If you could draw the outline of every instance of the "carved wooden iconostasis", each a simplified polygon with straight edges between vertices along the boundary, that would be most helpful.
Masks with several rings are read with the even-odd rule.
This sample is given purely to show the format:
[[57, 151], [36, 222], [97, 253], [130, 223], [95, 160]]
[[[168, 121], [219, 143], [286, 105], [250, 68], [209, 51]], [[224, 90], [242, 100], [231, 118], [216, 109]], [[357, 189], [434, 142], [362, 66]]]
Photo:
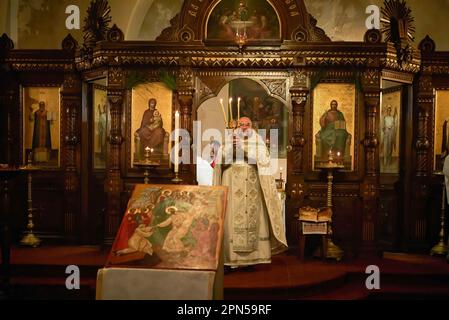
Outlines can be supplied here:
[[[381, 31], [368, 30], [363, 42], [331, 42], [314, 18], [308, 13], [302, 0], [290, 1], [281, 0], [249, 1], [242, 6], [238, 0], [206, 1], [186, 0], [181, 11], [155, 41], [126, 41], [118, 26], [110, 26], [111, 12], [99, 1], [92, 1], [85, 24], [83, 44], [78, 44], [70, 35], [63, 41], [61, 50], [15, 50], [10, 39], [5, 35], [1, 38], [2, 88], [2, 114], [3, 124], [2, 161], [18, 166], [25, 162], [28, 151], [33, 148], [31, 112], [35, 113], [43, 99], [49, 109], [42, 121], [50, 127], [51, 145], [42, 134], [38, 163], [42, 170], [37, 175], [33, 190], [37, 207], [36, 226], [38, 234], [84, 243], [110, 243], [115, 236], [134, 184], [143, 182], [143, 171], [134, 164], [144, 156], [144, 146], [151, 146], [151, 157], [161, 163], [149, 173], [151, 183], [170, 184], [174, 176], [174, 167], [169, 161], [173, 146], [171, 134], [175, 127], [175, 113], [180, 112], [180, 128], [196, 135], [195, 121], [202, 121], [200, 146], [185, 138], [191, 162], [200, 158], [201, 151], [214, 137], [207, 130], [215, 127], [224, 133], [225, 124], [220, 98], [227, 111], [229, 98], [233, 98], [233, 118], [238, 116], [236, 100], [240, 97], [240, 115], [252, 117], [258, 129], [279, 129], [278, 169], [275, 175], [286, 177], [286, 220], [289, 244], [295, 247], [299, 231], [297, 219], [299, 208], [308, 205], [319, 207], [326, 206], [327, 177], [317, 166], [331, 151], [340, 152], [345, 168], [334, 175], [334, 241], [343, 248], [347, 257], [384, 250], [428, 250], [438, 232], [438, 209], [428, 209], [440, 193], [434, 190], [440, 185], [434, 175], [441, 152], [443, 131], [439, 129], [449, 117], [446, 113], [449, 88], [449, 53], [435, 52], [435, 43], [428, 37], [415, 50], [410, 39], [395, 35], [393, 27], [385, 26], [389, 42], [383, 42]], [[185, 184], [208, 184], [208, 178], [201, 175], [207, 164], [180, 164], [180, 176]], [[329, 140], [328, 115], [335, 101], [337, 105], [337, 141]], [[95, 6], [106, 9], [99, 15], [105, 22], [99, 30], [95, 23]], [[15, 217], [15, 232], [23, 230], [24, 217]], [[149, 133], [144, 128], [150, 114], [153, 127]], [[59, 90], [59, 107], [54, 97]], [[395, 17], [409, 21], [409, 16]]]

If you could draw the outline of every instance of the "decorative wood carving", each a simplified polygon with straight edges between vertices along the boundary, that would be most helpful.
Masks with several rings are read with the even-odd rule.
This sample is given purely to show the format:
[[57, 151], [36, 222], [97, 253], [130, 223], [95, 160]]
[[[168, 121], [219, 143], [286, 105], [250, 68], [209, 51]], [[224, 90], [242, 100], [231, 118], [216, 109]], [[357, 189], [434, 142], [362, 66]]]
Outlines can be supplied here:
[[62, 49], [67, 52], [73, 54], [74, 54], [76, 50], [78, 47], [78, 43], [74, 37], [70, 34], [68, 34], [64, 39], [61, 44]]
[[377, 117], [380, 107], [380, 92], [378, 93], [365, 93], [366, 122], [366, 133], [364, 141], [366, 162], [366, 173], [371, 176], [378, 176], [378, 171], [377, 160], [379, 141], [377, 131], [378, 133], [377, 120], [376, 122]]
[[107, 0], [91, 0], [90, 5], [87, 11], [87, 15], [84, 21], [83, 34], [84, 42], [83, 44], [85, 48], [93, 48], [97, 42], [107, 39], [107, 34], [110, 29], [109, 24], [113, 18], [110, 16], [111, 8]]
[[[192, 125], [193, 121], [192, 117], [193, 95], [193, 90], [189, 95], [188, 91], [184, 91], [184, 95], [178, 94], [177, 99], [179, 104], [180, 110], [180, 124], [181, 128], [189, 132], [190, 137], [193, 137], [192, 132]], [[194, 156], [192, 148], [193, 141], [191, 138], [190, 145], [190, 164], [184, 164], [184, 163], [180, 165], [180, 171], [183, 175], [184, 182], [193, 183], [193, 181], [189, 181], [188, 174], [190, 173], [192, 177], [196, 177], [196, 172], [195, 167], [193, 164], [193, 156]]]
[[418, 49], [422, 52], [421, 53], [427, 54], [435, 52], [436, 46], [436, 45], [433, 39], [428, 35], [420, 42]]
[[66, 112], [62, 117], [61, 129], [63, 141], [62, 165], [64, 169], [64, 190], [65, 194], [64, 213], [64, 230], [67, 237], [74, 237], [77, 230], [77, 225], [80, 221], [79, 217], [80, 209], [80, 196], [79, 192], [80, 182], [78, 157], [80, 151], [79, 144], [81, 140], [80, 122], [81, 116], [81, 81], [78, 74], [70, 72], [65, 74], [63, 86], [61, 93], [61, 112]]
[[385, 24], [381, 32], [385, 34], [385, 41], [393, 43], [396, 50], [396, 56], [398, 64], [402, 67], [403, 64], [412, 61], [413, 57], [413, 50], [410, 43], [414, 41], [415, 28], [413, 24], [415, 19], [412, 16], [411, 11], [404, 0], [385, 0], [382, 10], [382, 17], [381, 21]]
[[376, 44], [381, 42], [382, 40], [382, 35], [380, 31], [376, 29], [369, 29], [365, 34], [364, 38], [365, 42], [372, 44]]
[[431, 143], [430, 138], [433, 134], [429, 132], [430, 128], [430, 115], [433, 110], [434, 100], [434, 96], [432, 82], [432, 76], [428, 74], [422, 74], [418, 81], [418, 91], [417, 103], [418, 113], [418, 121], [417, 136], [415, 144], [417, 152], [417, 158], [416, 177], [424, 177], [429, 175], [432, 167]]
[[[111, 123], [109, 138], [109, 152], [107, 168], [107, 175], [105, 183], [105, 189], [107, 193], [107, 210], [105, 220], [105, 230], [104, 239], [105, 243], [111, 243], [113, 240], [119, 227], [122, 214], [121, 209], [121, 193], [123, 189], [123, 183], [121, 175], [121, 166], [120, 162], [121, 156], [121, 146], [123, 141], [122, 132], [122, 121], [124, 97], [124, 91], [115, 87], [108, 87], [107, 92], [107, 97], [109, 104]], [[115, 84], [121, 82], [116, 78], [114, 78]], [[116, 75], [117, 69], [111, 72]]]
[[286, 98], [287, 91], [287, 87], [286, 83], [287, 83], [286, 79], [262, 79], [261, 81], [266, 85], [271, 95], [277, 96], [284, 100], [288, 100]]
[[365, 149], [365, 170], [366, 176], [361, 187], [361, 193], [363, 201], [362, 228], [362, 252], [368, 254], [376, 252], [377, 230], [377, 225], [378, 217], [380, 188], [379, 183], [379, 139], [378, 135], [379, 129], [379, 123], [378, 119], [380, 110], [380, 100], [381, 74], [378, 69], [367, 69], [364, 73], [362, 79], [362, 84], [364, 92], [365, 116], [365, 137], [363, 141], [363, 145]]
[[304, 90], [300, 91], [291, 92], [292, 98], [293, 120], [293, 131], [292, 138], [290, 142], [293, 149], [293, 171], [295, 174], [299, 174], [303, 173], [304, 148], [306, 141], [304, 134], [304, 122], [305, 106], [307, 101], [308, 91]]
[[293, 172], [298, 175], [303, 173], [304, 152], [304, 148], [306, 144], [304, 123], [305, 119], [305, 106], [307, 102], [309, 93], [308, 82], [308, 76], [305, 70], [298, 70], [293, 73], [293, 84], [290, 89], [290, 93], [292, 101], [292, 130], [290, 143], [292, 148], [293, 166]]
[[0, 54], [7, 52], [14, 49], [14, 42], [10, 39], [6, 33], [5, 34], [4, 32], [0, 38]]
[[111, 42], [117, 42], [124, 41], [124, 34], [121, 29], [118, 28], [116, 24], [114, 24], [112, 28], [108, 31], [107, 36], [107, 40]]
[[176, 14], [170, 21], [170, 27], [165, 28], [162, 32], [156, 39], [156, 41], [178, 41], [178, 37], [177, 30], [179, 30], [180, 26], [180, 14]]

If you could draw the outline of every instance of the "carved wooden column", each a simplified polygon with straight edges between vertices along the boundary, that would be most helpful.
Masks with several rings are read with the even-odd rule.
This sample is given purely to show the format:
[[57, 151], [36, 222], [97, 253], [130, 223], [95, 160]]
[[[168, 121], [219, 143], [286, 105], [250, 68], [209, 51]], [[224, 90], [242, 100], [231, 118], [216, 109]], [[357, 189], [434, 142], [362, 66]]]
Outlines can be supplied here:
[[[80, 128], [81, 118], [81, 81], [80, 77], [76, 72], [74, 64], [67, 65], [61, 95], [61, 108], [62, 118], [61, 129], [63, 140], [61, 153], [62, 159], [62, 166], [64, 170], [64, 235], [70, 239], [74, 239], [79, 230], [78, 226], [82, 225], [88, 221], [80, 216], [80, 163], [78, 162], [80, 151], [81, 132]], [[62, 49], [70, 56], [74, 58], [75, 51], [77, 47], [77, 41], [69, 34], [62, 42]]]
[[[195, 182], [196, 172], [196, 168], [194, 164], [193, 165], [194, 150], [192, 150], [193, 140], [193, 128], [192, 130], [193, 119], [192, 115], [193, 109], [193, 97], [195, 92], [194, 85], [194, 79], [193, 70], [187, 66], [182, 66], [177, 74], [177, 82], [178, 90], [177, 88], [178, 101], [180, 109], [180, 127], [189, 133], [190, 139], [190, 164], [180, 164], [180, 175], [183, 180], [183, 184], [192, 184]], [[188, 64], [188, 61], [184, 61], [183, 64]]]
[[413, 171], [417, 173], [413, 179], [412, 190], [410, 198], [413, 203], [410, 207], [409, 213], [406, 213], [407, 242], [407, 246], [416, 249], [427, 250], [427, 241], [428, 217], [427, 206], [430, 189], [430, 179], [433, 166], [431, 151], [431, 138], [433, 127], [430, 120], [433, 112], [434, 101], [434, 97], [431, 74], [423, 71], [418, 81], [417, 106], [417, 110], [418, 120], [416, 132], [416, 140], [414, 144], [416, 149], [416, 166]]
[[363, 75], [365, 115], [365, 120], [366, 126], [363, 144], [365, 148], [365, 177], [361, 187], [362, 198], [363, 200], [361, 243], [361, 254], [375, 254], [377, 250], [377, 242], [376, 228], [378, 217], [380, 173], [379, 158], [379, 140], [378, 136], [379, 128], [380, 99], [381, 87], [381, 78], [379, 69], [367, 69]]
[[432, 169], [431, 162], [432, 164], [432, 156], [430, 153], [430, 139], [431, 133], [429, 132], [430, 116], [431, 115], [434, 103], [434, 96], [432, 82], [432, 75], [424, 73], [421, 76], [418, 83], [419, 89], [417, 97], [418, 115], [418, 125], [416, 145], [417, 155], [416, 177], [428, 177]]
[[62, 164], [64, 171], [64, 191], [65, 195], [64, 212], [64, 235], [71, 239], [74, 239], [79, 225], [84, 222], [79, 215], [80, 211], [80, 187], [79, 164], [77, 159], [79, 159], [80, 148], [79, 144], [81, 140], [80, 133], [81, 111], [81, 81], [78, 75], [74, 72], [70, 72], [65, 75], [61, 96], [62, 104], [63, 120], [61, 128], [63, 135]]
[[122, 213], [121, 210], [121, 195], [123, 188], [123, 184], [121, 174], [121, 147], [123, 142], [122, 125], [123, 106], [124, 102], [123, 77], [123, 71], [117, 67], [109, 68], [108, 76], [107, 100], [109, 104], [110, 115], [111, 123], [109, 135], [109, 142], [110, 148], [108, 157], [107, 172], [107, 177], [105, 183], [105, 190], [107, 194], [107, 208], [105, 220], [104, 241], [107, 244], [112, 244], [120, 225]]
[[290, 89], [290, 93], [292, 101], [292, 105], [291, 134], [288, 159], [287, 185], [286, 186], [287, 201], [286, 206], [287, 211], [286, 218], [288, 239], [290, 243], [297, 243], [297, 236], [299, 233], [299, 225], [296, 216], [304, 198], [304, 160], [307, 154], [305, 147], [306, 143], [305, 134], [305, 108], [309, 94], [308, 79], [306, 72], [302, 70], [293, 73], [293, 85]]
[[306, 142], [304, 134], [304, 124], [305, 106], [307, 102], [308, 90], [299, 90], [297, 91], [291, 92], [292, 98], [293, 127], [293, 132], [291, 142], [293, 154], [293, 166], [292, 170], [294, 174], [299, 175], [304, 173], [303, 165], [304, 155], [304, 149]]

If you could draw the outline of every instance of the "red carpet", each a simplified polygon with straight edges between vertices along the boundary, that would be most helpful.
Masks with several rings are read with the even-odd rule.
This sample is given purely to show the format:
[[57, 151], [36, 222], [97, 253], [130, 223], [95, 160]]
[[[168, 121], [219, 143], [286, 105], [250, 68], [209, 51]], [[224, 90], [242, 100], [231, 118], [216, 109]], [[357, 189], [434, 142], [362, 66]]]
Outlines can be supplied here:
[[[449, 266], [443, 258], [416, 255], [394, 254], [385, 254], [383, 258], [361, 259], [339, 262], [331, 261], [311, 260], [301, 263], [295, 255], [286, 254], [273, 257], [272, 264], [255, 266], [255, 270], [247, 272], [238, 270], [226, 275], [224, 279], [224, 289], [225, 299], [312, 299], [316, 300], [327, 299], [359, 299], [444, 298], [449, 299]], [[95, 299], [96, 271], [105, 264], [110, 248], [74, 246], [57, 246], [53, 247], [27, 248], [13, 247], [11, 260], [12, 268], [11, 286], [13, 298], [22, 299], [32, 298], [49, 299]], [[75, 293], [65, 289], [65, 268], [69, 265], [80, 266], [82, 290]], [[368, 276], [365, 272], [368, 265], [379, 266], [381, 274], [381, 291], [368, 291], [365, 286], [365, 281]]]

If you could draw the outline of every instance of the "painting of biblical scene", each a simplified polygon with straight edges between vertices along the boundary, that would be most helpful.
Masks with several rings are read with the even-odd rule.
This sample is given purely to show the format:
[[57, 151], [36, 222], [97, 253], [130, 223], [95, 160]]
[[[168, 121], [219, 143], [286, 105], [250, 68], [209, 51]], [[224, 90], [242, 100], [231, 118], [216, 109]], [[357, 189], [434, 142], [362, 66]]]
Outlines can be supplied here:
[[354, 170], [354, 146], [355, 110], [356, 94], [355, 85], [351, 84], [320, 84], [314, 89], [313, 102], [313, 138], [314, 136], [313, 151], [314, 158], [313, 165], [313, 169], [317, 168], [321, 164], [329, 161], [330, 156], [345, 167], [346, 172]]
[[93, 137], [94, 139], [93, 143], [94, 147], [94, 168], [98, 169], [102, 169], [106, 168], [107, 152], [107, 139], [109, 120], [109, 115], [107, 102], [107, 94], [105, 89], [100, 86], [95, 85], [93, 93], [93, 103], [94, 125], [94, 133]]
[[171, 117], [172, 113], [172, 92], [164, 83], [148, 83], [139, 85], [132, 90], [131, 121], [131, 131], [132, 135], [131, 144], [132, 163], [145, 160], [145, 148], [151, 149], [151, 159], [163, 163], [168, 163], [171, 128], [172, 121]]
[[23, 162], [27, 163], [30, 156], [34, 165], [41, 167], [58, 167], [60, 155], [60, 89], [56, 87], [24, 87], [23, 92]]
[[214, 40], [229, 40], [236, 41], [239, 36], [245, 40], [259, 40], [257, 39], [271, 40], [280, 39], [280, 33], [279, 20], [275, 11], [268, 1], [260, 0], [222, 0], [213, 10], [209, 18], [207, 26], [207, 38]]
[[[288, 137], [288, 109], [282, 101], [269, 95], [265, 89], [258, 83], [250, 79], [238, 79], [230, 82], [229, 89], [229, 97], [233, 97], [233, 103], [232, 107], [233, 113], [233, 118], [237, 120], [238, 114], [238, 98], [241, 97], [240, 106], [240, 117], [249, 117], [253, 123], [253, 127], [259, 130], [259, 133], [262, 133], [261, 129], [265, 129], [267, 145], [273, 154], [273, 148], [277, 147], [278, 158], [286, 158], [287, 154], [286, 149]], [[270, 130], [276, 130], [278, 137], [278, 141], [270, 141]]]
[[435, 125], [434, 148], [434, 165], [435, 171], [442, 171], [444, 159], [449, 153], [449, 90], [437, 90], [436, 93], [435, 118]]
[[106, 266], [122, 265], [149, 268], [217, 270], [218, 266], [223, 235], [223, 225], [227, 195], [227, 187], [210, 187], [167, 185], [137, 185], [134, 190]]
[[399, 174], [400, 156], [400, 133], [401, 103], [401, 87], [395, 88], [382, 92], [382, 101], [380, 117], [380, 167], [381, 173], [392, 174]]

